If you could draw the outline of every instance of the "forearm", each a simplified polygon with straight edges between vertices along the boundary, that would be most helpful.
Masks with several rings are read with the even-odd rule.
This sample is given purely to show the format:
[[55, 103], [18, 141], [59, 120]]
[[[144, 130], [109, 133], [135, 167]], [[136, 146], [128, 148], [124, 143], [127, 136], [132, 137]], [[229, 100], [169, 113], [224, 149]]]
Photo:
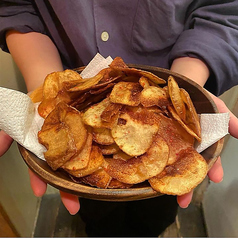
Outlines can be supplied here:
[[195, 58], [186, 57], [182, 57], [174, 60], [171, 67], [171, 70], [175, 72], [185, 76], [189, 78], [197, 83], [202, 86], [204, 86], [208, 78], [210, 73], [208, 68], [206, 64], [200, 60]]
[[45, 35], [38, 33], [34, 32], [28, 33], [20, 33], [15, 31], [11, 31], [7, 33], [6, 39], [9, 50], [15, 62], [19, 68], [25, 80], [28, 92], [33, 90], [42, 84], [45, 77], [48, 74], [55, 71], [59, 71], [63, 70], [62, 63], [57, 49], [49, 37]]

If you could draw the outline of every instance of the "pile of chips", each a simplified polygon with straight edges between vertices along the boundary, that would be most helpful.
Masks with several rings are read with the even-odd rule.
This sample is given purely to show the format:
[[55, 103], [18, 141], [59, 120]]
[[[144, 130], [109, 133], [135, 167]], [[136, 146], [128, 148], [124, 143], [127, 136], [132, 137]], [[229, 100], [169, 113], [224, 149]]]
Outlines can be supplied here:
[[44, 155], [47, 162], [53, 170], [62, 169], [68, 173], [74, 181], [101, 188], [128, 188], [146, 181], [155, 190], [163, 194], [181, 195], [189, 192], [204, 180], [208, 170], [206, 161], [194, 148], [194, 140], [201, 141], [201, 130], [198, 116], [188, 93], [185, 89], [180, 88], [172, 76], [165, 80], [149, 72], [133, 68], [129, 68], [120, 57], [116, 57], [109, 67], [101, 71], [95, 76], [91, 78], [83, 79], [77, 71], [69, 70], [51, 73], [47, 76], [42, 87], [35, 90], [31, 96], [33, 102], [40, 102], [38, 109], [39, 114], [45, 119], [41, 130], [38, 134], [39, 142], [45, 146], [47, 150]]

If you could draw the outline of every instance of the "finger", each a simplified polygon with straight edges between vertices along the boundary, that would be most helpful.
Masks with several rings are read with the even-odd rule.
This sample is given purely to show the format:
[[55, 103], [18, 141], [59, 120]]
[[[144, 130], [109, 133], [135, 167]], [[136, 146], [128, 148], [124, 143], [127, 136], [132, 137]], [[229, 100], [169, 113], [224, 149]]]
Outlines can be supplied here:
[[0, 156], [1, 156], [8, 150], [11, 145], [13, 141], [13, 139], [7, 134], [2, 130], [0, 132], [0, 146], [1, 144], [0, 151]]
[[216, 183], [218, 183], [222, 181], [223, 179], [223, 169], [222, 167], [220, 155], [217, 160], [209, 171], [208, 174], [208, 178], [209, 176], [210, 180]]
[[177, 201], [180, 207], [183, 208], [187, 208], [191, 202], [193, 194], [193, 191], [192, 191], [188, 193], [180, 196], [177, 196]]
[[29, 169], [28, 170], [30, 178], [30, 183], [33, 191], [35, 195], [35, 196], [39, 197], [43, 196], [46, 191], [47, 187], [47, 184], [43, 181], [33, 172]]
[[75, 195], [69, 194], [62, 191], [60, 191], [61, 199], [64, 205], [71, 215], [75, 215], [79, 210], [80, 209], [80, 205], [78, 197]]
[[238, 139], [238, 118], [229, 110], [224, 102], [220, 99], [213, 95], [214, 94], [209, 93], [213, 99], [216, 104], [218, 109], [220, 113], [226, 113], [228, 112], [230, 116], [229, 127], [229, 133], [234, 137]]

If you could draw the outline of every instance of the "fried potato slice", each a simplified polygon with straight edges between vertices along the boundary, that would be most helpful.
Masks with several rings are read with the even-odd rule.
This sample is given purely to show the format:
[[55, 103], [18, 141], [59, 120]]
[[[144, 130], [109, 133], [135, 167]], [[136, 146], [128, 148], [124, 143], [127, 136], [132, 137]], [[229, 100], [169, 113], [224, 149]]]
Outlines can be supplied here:
[[168, 106], [168, 109], [172, 116], [186, 131], [200, 142], [201, 142], [201, 137], [200, 137], [191, 129], [184, 123], [178, 115], [175, 110], [172, 106]]
[[95, 187], [106, 189], [110, 183], [112, 179], [112, 177], [103, 169], [99, 169], [91, 174], [81, 178], [81, 181], [86, 184], [88, 184]]
[[111, 134], [111, 130], [110, 130], [107, 128], [93, 128], [92, 131], [93, 136], [93, 140], [97, 143], [101, 145], [110, 145], [114, 143], [114, 140]]
[[69, 94], [67, 92], [64, 87], [64, 83], [71, 81], [79, 80], [81, 77], [78, 73], [72, 70], [66, 69], [68, 70], [63, 71], [55, 72], [48, 74], [44, 81], [42, 96], [43, 94], [42, 100], [38, 108], [39, 115], [43, 117], [44, 119], [50, 113], [59, 102], [62, 102], [69, 103], [71, 99]]
[[139, 81], [140, 85], [144, 88], [146, 88], [150, 86], [150, 84], [147, 78], [143, 76], [141, 77], [140, 77]]
[[89, 89], [93, 86], [97, 84], [99, 81], [103, 79], [104, 73], [105, 70], [102, 70], [102, 71], [95, 75], [94, 77], [85, 79], [81, 82], [77, 83], [79, 84], [75, 86], [70, 88], [69, 82], [67, 85], [67, 90], [70, 92], [83, 91]]
[[160, 136], [156, 136], [151, 146], [145, 154], [138, 157], [134, 157], [126, 161], [118, 159], [106, 159], [106, 163], [103, 165], [107, 173], [114, 178], [124, 183], [129, 184], [135, 184], [140, 183], [152, 177], [153, 177], [162, 172], [166, 165], [168, 160], [169, 148], [166, 142]]
[[94, 172], [98, 170], [103, 163], [104, 162], [104, 158], [100, 149], [98, 146], [93, 145], [92, 148], [90, 155], [89, 163], [88, 163], [87, 167], [86, 167], [82, 169], [77, 170], [73, 170], [65, 169], [68, 173], [76, 177], [83, 177], [93, 173]]
[[106, 145], [100, 145], [100, 144], [98, 145], [101, 150], [103, 155], [112, 155], [117, 153], [121, 150], [120, 149], [117, 145], [116, 143], [112, 143], [114, 144]]
[[57, 170], [60, 167], [71, 158], [75, 155], [77, 150], [72, 136], [71, 135], [68, 128], [60, 125], [55, 125], [48, 129], [43, 131], [39, 131], [38, 133], [38, 137], [39, 143], [40, 143], [45, 146], [47, 150], [44, 154], [46, 161], [53, 170]]
[[33, 103], [37, 103], [42, 101], [43, 99], [43, 85], [39, 87], [34, 90], [29, 96], [31, 99]]
[[172, 164], [178, 159], [178, 155], [180, 151], [188, 148], [192, 148], [194, 145], [194, 137], [187, 132], [180, 124], [173, 119], [167, 117], [161, 114], [157, 114], [158, 120], [160, 125], [159, 128], [158, 133], [167, 143], [170, 149], [169, 154], [168, 165]]
[[[138, 156], [144, 154], [148, 150], [152, 143], [154, 136], [158, 130], [158, 124], [144, 124], [147, 118], [143, 117], [144, 114], [137, 113], [137, 116], [133, 118], [135, 114], [131, 113], [123, 113], [119, 116], [117, 124], [111, 129], [112, 136], [114, 140], [121, 150], [127, 154], [131, 156]], [[140, 118], [138, 115], [142, 115]]]
[[103, 124], [103, 120], [102, 122], [101, 116], [103, 112], [107, 107], [110, 103], [109, 98], [107, 98], [98, 103], [93, 105], [86, 110], [83, 115], [83, 119], [84, 123], [92, 127], [96, 128], [100, 128], [104, 127]]
[[89, 132], [87, 136], [87, 139], [83, 147], [79, 153], [79, 154], [75, 156], [65, 163], [62, 167], [64, 169], [73, 170], [77, 170], [85, 168], [88, 165], [92, 148], [92, 134]]
[[126, 161], [132, 158], [132, 156], [131, 156], [120, 150], [121, 151], [116, 152], [118, 153], [113, 154], [113, 159], [118, 159]]
[[194, 149], [190, 148], [191, 149], [184, 150], [179, 153], [179, 159], [175, 163], [171, 165], [166, 167], [162, 173], [148, 180], [150, 184], [153, 189], [164, 194], [175, 195], [181, 195], [185, 194], [189, 192], [193, 189], [200, 183], [201, 183], [206, 176], [208, 168], [207, 169], [207, 164], [204, 158], [198, 153]]
[[201, 137], [201, 130], [199, 118], [193, 103], [188, 92], [185, 89], [181, 88], [180, 90], [181, 96], [186, 106], [186, 118], [185, 122], [188, 127], [192, 129], [199, 138]]
[[132, 184], [126, 184], [121, 182], [117, 180], [112, 178], [112, 179], [109, 184], [107, 188], [116, 189], [125, 189], [129, 188], [133, 186]]
[[[62, 102], [57, 104], [54, 110], [49, 114], [45, 120], [40, 132], [38, 134], [39, 142], [44, 145], [47, 149], [45, 156], [46, 161], [52, 166], [54, 170], [60, 167], [81, 150], [82, 147], [85, 143], [87, 136], [87, 131], [82, 121], [81, 117], [80, 112], [73, 108]], [[68, 156], [62, 154], [64, 150], [66, 154], [67, 150], [71, 151]], [[57, 160], [62, 161], [58, 164], [54, 161], [59, 161]], [[55, 157], [63, 157], [62, 159]], [[66, 141], [64, 145], [64, 140]], [[68, 146], [68, 150], [66, 147]]]
[[137, 83], [133, 82], [122, 82], [124, 81], [117, 83], [113, 88], [111, 93], [109, 97], [111, 102], [125, 105], [132, 106], [138, 106], [140, 103], [140, 93], [142, 90], [142, 88], [138, 82]]
[[180, 89], [177, 83], [173, 77], [174, 76], [169, 76], [168, 81], [168, 89], [170, 97], [171, 100], [176, 112], [177, 112], [178, 116], [183, 120], [181, 121], [185, 121], [186, 117], [186, 110], [185, 105], [180, 93]]
[[154, 86], [146, 86], [142, 91], [140, 95], [140, 99], [141, 103], [144, 107], [150, 107], [154, 106], [165, 107], [169, 104], [169, 101], [166, 95], [166, 92], [161, 88]]

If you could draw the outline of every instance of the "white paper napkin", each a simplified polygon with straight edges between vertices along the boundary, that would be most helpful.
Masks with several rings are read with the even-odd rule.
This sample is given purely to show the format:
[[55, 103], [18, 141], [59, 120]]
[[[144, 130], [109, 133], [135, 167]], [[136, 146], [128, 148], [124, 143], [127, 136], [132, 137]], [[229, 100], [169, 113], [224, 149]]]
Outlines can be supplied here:
[[[39, 104], [33, 104], [28, 95], [17, 91], [0, 87], [0, 129], [4, 130], [9, 135], [20, 144], [40, 158], [45, 159], [43, 154], [46, 150], [45, 147], [39, 143], [37, 135], [44, 121], [44, 119], [39, 116], [37, 108]], [[201, 114], [202, 143], [197, 148], [199, 153], [226, 135], [228, 133], [229, 113], [222, 113], [220, 114]], [[107, 57], [106, 59], [99, 54], [98, 53], [80, 75], [84, 78], [89, 78], [94, 76], [101, 70], [107, 67], [112, 61], [112, 57]]]

